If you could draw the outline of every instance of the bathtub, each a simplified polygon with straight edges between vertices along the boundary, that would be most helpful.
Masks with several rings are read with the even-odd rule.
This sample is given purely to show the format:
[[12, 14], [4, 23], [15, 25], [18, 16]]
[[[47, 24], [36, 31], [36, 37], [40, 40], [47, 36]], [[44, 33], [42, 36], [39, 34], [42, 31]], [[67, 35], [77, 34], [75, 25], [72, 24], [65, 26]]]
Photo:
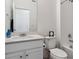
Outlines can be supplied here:
[[62, 49], [68, 54], [68, 59], [73, 59], [73, 44], [70, 44], [66, 43], [68, 44], [63, 44], [61, 48]]

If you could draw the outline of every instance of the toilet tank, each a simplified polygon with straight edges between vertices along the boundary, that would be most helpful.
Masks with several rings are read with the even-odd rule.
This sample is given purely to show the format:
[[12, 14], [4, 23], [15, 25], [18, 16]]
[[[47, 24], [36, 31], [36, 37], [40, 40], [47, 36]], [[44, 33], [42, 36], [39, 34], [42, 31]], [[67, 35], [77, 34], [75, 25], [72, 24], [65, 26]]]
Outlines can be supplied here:
[[56, 46], [56, 41], [55, 37], [45, 37], [45, 40], [46, 48], [51, 49], [55, 48]]

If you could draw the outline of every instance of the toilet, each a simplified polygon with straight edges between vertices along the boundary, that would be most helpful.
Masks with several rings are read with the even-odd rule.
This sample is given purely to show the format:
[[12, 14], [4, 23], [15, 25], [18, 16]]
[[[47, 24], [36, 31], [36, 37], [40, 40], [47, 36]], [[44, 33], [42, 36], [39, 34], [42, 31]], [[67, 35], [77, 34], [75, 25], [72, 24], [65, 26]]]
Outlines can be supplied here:
[[45, 41], [46, 47], [47, 48], [50, 50], [50, 59], [67, 59], [67, 54], [64, 50], [57, 48], [56, 47], [57, 42], [56, 41], [55, 37], [45, 37]]

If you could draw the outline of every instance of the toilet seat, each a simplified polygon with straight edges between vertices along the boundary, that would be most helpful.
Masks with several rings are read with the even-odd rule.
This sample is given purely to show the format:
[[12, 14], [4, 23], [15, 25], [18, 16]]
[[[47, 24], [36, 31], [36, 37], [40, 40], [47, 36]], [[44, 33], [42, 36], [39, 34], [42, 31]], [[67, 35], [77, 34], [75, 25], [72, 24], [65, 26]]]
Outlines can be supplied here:
[[64, 51], [60, 49], [56, 48], [55, 49], [51, 49], [50, 51], [52, 56], [53, 55], [54, 55], [58, 57], [67, 57], [67, 53]]

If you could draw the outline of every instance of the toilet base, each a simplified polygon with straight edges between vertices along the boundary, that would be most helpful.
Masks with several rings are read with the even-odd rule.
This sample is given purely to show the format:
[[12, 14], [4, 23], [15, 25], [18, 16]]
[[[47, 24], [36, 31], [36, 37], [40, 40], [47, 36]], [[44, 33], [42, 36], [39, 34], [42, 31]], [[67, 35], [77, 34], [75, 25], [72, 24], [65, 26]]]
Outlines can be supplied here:
[[66, 57], [64, 58], [59, 57], [55, 56], [50, 56], [50, 59], [68, 59]]

